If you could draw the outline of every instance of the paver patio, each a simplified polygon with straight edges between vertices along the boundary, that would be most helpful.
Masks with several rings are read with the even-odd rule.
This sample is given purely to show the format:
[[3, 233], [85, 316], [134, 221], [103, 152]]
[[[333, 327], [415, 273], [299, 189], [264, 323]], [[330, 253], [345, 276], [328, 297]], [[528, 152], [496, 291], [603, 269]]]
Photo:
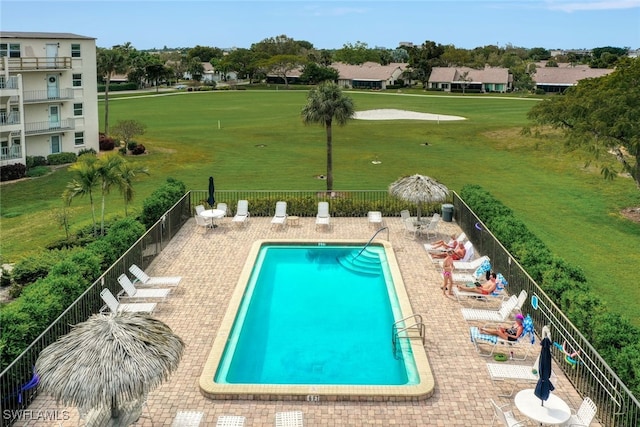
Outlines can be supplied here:
[[[299, 225], [271, 230], [269, 218], [252, 217], [246, 227], [235, 226], [225, 217], [223, 226], [205, 233], [196, 227], [193, 218], [187, 223], [147, 270], [151, 275], [181, 275], [183, 280], [179, 287], [158, 309], [155, 316], [169, 325], [186, 343], [185, 353], [178, 369], [168, 381], [148, 396], [148, 412], [143, 410], [143, 416], [151, 415], [154, 426], [170, 426], [178, 411], [200, 411], [204, 413], [202, 426], [214, 426], [219, 415], [240, 415], [246, 417], [246, 426], [274, 426], [276, 412], [301, 410], [307, 426], [492, 426], [492, 414], [489, 398], [505, 404], [511, 400], [497, 397], [509, 388], [496, 386], [490, 380], [485, 364], [494, 360], [478, 356], [469, 340], [469, 326], [462, 318], [459, 303], [452, 298], [443, 296], [440, 287], [442, 280], [439, 272], [429, 259], [422, 245], [427, 240], [407, 238], [400, 218], [385, 218], [389, 234], [414, 312], [422, 314], [426, 325], [426, 349], [435, 379], [435, 393], [426, 400], [411, 402], [378, 401], [368, 402], [333, 401], [308, 402], [302, 401], [210, 400], [199, 393], [198, 380], [230, 298], [253, 242], [259, 239], [361, 239], [366, 242], [374, 233], [366, 218], [332, 218], [330, 231], [316, 230], [314, 218], [300, 218]], [[556, 394], [576, 409], [583, 400], [554, 363]], [[68, 412], [70, 419], [58, 421], [31, 420], [17, 422], [15, 426], [77, 426], [77, 411], [71, 407]], [[45, 395], [38, 397], [29, 409], [35, 411], [65, 410]], [[455, 223], [441, 223], [438, 230], [441, 237], [461, 232]], [[151, 419], [141, 417], [136, 426], [152, 426]], [[537, 350], [527, 361], [517, 363], [532, 364]], [[387, 233], [383, 231], [377, 238], [386, 239]], [[517, 418], [525, 419], [516, 411]]]

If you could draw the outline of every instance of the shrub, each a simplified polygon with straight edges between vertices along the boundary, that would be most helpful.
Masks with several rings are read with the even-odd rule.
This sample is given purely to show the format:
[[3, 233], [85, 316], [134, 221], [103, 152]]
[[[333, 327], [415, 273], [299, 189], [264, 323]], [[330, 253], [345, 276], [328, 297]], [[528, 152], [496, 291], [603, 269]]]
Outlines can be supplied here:
[[26, 159], [26, 167], [29, 169], [33, 167], [40, 166], [46, 166], [47, 164], [47, 159], [43, 156], [27, 156]]
[[146, 149], [146, 147], [145, 146], [141, 144], [137, 144], [131, 151], [132, 154], [135, 155], [140, 155], [145, 153]]
[[173, 178], [169, 177], [164, 184], [153, 192], [148, 198], [143, 201], [143, 210], [141, 216], [141, 221], [147, 229], [149, 228], [168, 210], [186, 193], [186, 187], [184, 183]]
[[129, 151], [133, 151], [137, 146], [138, 144], [137, 142], [132, 140], [127, 143], [127, 148]]
[[26, 177], [26, 166], [22, 164], [18, 163], [17, 164], [7, 165], [0, 167], [0, 181], [8, 181], [20, 179]]
[[59, 165], [73, 163], [77, 160], [77, 155], [74, 153], [68, 152], [59, 153], [51, 154], [47, 156], [48, 164], [53, 165]]
[[113, 150], [116, 146], [115, 141], [113, 138], [104, 136], [104, 134], [101, 134], [99, 140], [99, 147], [100, 151], [109, 151]]
[[42, 251], [38, 253], [30, 256], [19, 261], [15, 264], [11, 274], [15, 283], [19, 285], [24, 285], [32, 283], [38, 280], [38, 279], [46, 277], [53, 265], [59, 261], [64, 255], [64, 251]]

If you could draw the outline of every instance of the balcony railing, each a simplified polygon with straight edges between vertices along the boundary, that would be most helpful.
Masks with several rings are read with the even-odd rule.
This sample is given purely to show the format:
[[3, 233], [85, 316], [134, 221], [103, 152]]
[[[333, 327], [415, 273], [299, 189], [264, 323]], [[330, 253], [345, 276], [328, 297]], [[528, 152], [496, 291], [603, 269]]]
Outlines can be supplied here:
[[0, 70], [5, 70], [5, 67], [8, 67], [8, 70], [13, 72], [18, 71], [58, 70], [71, 69], [72, 67], [72, 57], [21, 57], [19, 58], [6, 58], [6, 66], [4, 61], [0, 61]]
[[[523, 288], [531, 295], [537, 296], [540, 305], [535, 311], [527, 301], [523, 310], [533, 318], [539, 335], [543, 325], [549, 325], [553, 339], [559, 342], [567, 342], [574, 351], [580, 351], [580, 363], [572, 367], [563, 361], [565, 355], [553, 346], [553, 357], [581, 395], [592, 397], [598, 408], [597, 416], [603, 426], [622, 427], [637, 427], [640, 423], [640, 403], [616, 375], [593, 347], [506, 250], [490, 231], [484, 227], [478, 228], [479, 219], [455, 192], [453, 198], [455, 219], [480, 253], [490, 256], [494, 268], [509, 277], [509, 292], [518, 294]], [[27, 408], [37, 394], [37, 388], [21, 391], [21, 386], [32, 378], [34, 365], [41, 351], [60, 337], [70, 332], [72, 325], [85, 321], [103, 305], [100, 295], [101, 288], [109, 288], [115, 295], [119, 290], [117, 277], [134, 263], [145, 269], [168, 244], [172, 238], [192, 216], [193, 207], [207, 198], [207, 191], [191, 191], [179, 201], [134, 244], [131, 248], [104, 273], [19, 356], [0, 375], [0, 392], [5, 410], [14, 411]], [[319, 198], [332, 197], [324, 192], [300, 191], [216, 191], [216, 198], [234, 208], [238, 199], [248, 199], [252, 206], [264, 202], [273, 208], [277, 199], [291, 201], [287, 211], [295, 215], [296, 200], [312, 198], [316, 204]], [[405, 205], [391, 198], [386, 191], [335, 191], [333, 197], [348, 197], [352, 211], [332, 212], [333, 216], [358, 216], [361, 210], [377, 210], [382, 206], [395, 211], [386, 215], [397, 215], [397, 208]], [[0, 426], [10, 426], [14, 420], [0, 418]], [[252, 215], [257, 211], [252, 207]]]
[[57, 122], [53, 123], [49, 121], [37, 122], [25, 123], [25, 135], [29, 135], [42, 134], [62, 132], [66, 131], [73, 130], [75, 124], [74, 119], [64, 119]]
[[5, 161], [5, 160], [22, 159], [22, 147], [19, 145], [14, 145], [9, 147], [0, 147], [0, 160]]
[[7, 125], [20, 124], [20, 116], [19, 112], [13, 111], [9, 112], [0, 112], [0, 125]]
[[0, 89], [18, 89], [19, 83], [17, 76], [11, 76], [7, 79], [3, 77], [5, 76], [0, 76]]
[[24, 103], [30, 103], [45, 102], [57, 100], [65, 100], [74, 98], [74, 94], [73, 90], [69, 88], [57, 90], [56, 91], [42, 90], [36, 90], [24, 91], [23, 95], [23, 99]]

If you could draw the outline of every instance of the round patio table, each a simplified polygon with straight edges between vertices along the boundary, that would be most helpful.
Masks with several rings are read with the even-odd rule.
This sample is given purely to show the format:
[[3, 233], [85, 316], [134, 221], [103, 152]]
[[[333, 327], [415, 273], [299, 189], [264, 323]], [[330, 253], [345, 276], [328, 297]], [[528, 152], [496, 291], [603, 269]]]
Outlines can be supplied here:
[[200, 213], [201, 216], [207, 218], [211, 220], [211, 224], [215, 229], [216, 225], [214, 223], [214, 219], [220, 219], [224, 217], [225, 216], [225, 212], [224, 210], [216, 209], [208, 209], [210, 210], [205, 210]]
[[541, 399], [535, 396], [534, 389], [526, 389], [517, 393], [514, 400], [515, 405], [521, 413], [530, 419], [544, 425], [560, 425], [566, 423], [569, 419], [571, 415], [571, 410], [567, 404], [559, 397], [551, 393], [542, 406]]

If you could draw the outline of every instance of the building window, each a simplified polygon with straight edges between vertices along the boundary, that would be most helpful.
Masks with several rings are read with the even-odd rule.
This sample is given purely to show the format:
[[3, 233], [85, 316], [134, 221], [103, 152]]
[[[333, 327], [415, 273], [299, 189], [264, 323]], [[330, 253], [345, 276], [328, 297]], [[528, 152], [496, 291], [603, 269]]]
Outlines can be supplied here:
[[20, 44], [14, 44], [0, 43], [0, 57], [4, 57], [8, 56], [14, 58], [19, 58], [20, 56]]
[[74, 103], [73, 106], [74, 112], [74, 116], [82, 116], [83, 114], [83, 104], [81, 103]]
[[80, 132], [75, 132], [74, 135], [74, 142], [75, 146], [81, 146], [85, 144], [84, 141], [84, 132], [82, 131]]
[[19, 58], [21, 57], [20, 52], [20, 44], [9, 44], [9, 57], [12, 58]]
[[81, 57], [81, 53], [80, 44], [71, 44], [71, 57], [75, 58], [79, 58]]
[[82, 74], [73, 74], [72, 77], [72, 86], [75, 87], [82, 87]]

